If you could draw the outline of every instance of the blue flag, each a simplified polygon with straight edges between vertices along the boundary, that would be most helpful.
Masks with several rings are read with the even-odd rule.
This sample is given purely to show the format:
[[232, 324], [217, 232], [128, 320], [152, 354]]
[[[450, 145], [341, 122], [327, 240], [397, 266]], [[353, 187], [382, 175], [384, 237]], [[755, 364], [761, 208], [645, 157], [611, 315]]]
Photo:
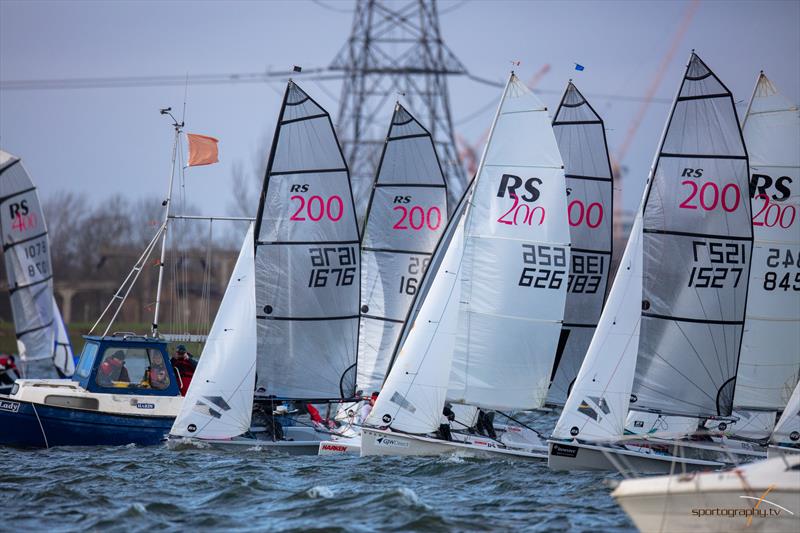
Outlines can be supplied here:
[[575, 70], [578, 71], [583, 71], [585, 67], [583, 65], [576, 63], [575, 64]]

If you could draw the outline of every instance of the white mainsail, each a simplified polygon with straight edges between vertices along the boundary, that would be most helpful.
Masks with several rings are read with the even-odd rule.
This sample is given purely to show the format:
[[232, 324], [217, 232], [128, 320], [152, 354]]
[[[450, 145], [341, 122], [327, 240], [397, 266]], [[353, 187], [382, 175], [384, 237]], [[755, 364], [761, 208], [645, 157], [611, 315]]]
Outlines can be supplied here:
[[[749, 204], [744, 195], [747, 190], [747, 159], [731, 94], [696, 54], [692, 53], [656, 154], [641, 205], [607, 303], [574, 386], [552, 436], [558, 439], [578, 439], [597, 442], [617, 439], [623, 435], [628, 408], [646, 408], [689, 416], [729, 414], [743, 322], [751, 241]], [[712, 195], [708, 189], [726, 194]]]
[[800, 445], [800, 383], [798, 383], [791, 396], [782, 415], [777, 423], [770, 439], [773, 444], [780, 445], [780, 444], [796, 446]]
[[537, 408], [544, 405], [563, 320], [570, 257], [564, 169], [547, 109], [535, 95], [512, 73], [501, 100], [478, 171], [471, 202], [466, 213], [458, 334], [454, 352], [448, 397], [452, 402], [494, 409], [518, 410]]
[[359, 320], [359, 236], [348, 171], [329, 114], [291, 80], [287, 86], [275, 133], [261, 196], [255, 230], [256, 307], [258, 350], [256, 395], [295, 399], [335, 399], [352, 396], [355, 391], [355, 373]]
[[555, 363], [553, 378], [547, 398], [547, 404], [564, 405], [585, 356], [604, 306], [612, 255], [613, 176], [608, 152], [604, 124], [601, 118], [570, 80], [553, 119], [553, 127], [565, 167], [571, 246], [571, 257], [564, 322]]
[[170, 431], [172, 435], [202, 439], [228, 439], [241, 435], [250, 429], [256, 365], [255, 275], [253, 229], [252, 223], [247, 232], [217, 314], [214, 320], [196, 370], [179, 414]]
[[797, 274], [800, 261], [800, 223], [797, 219], [800, 209], [800, 108], [782, 95], [762, 72], [759, 76], [742, 128], [750, 159], [750, 192], [753, 215], [754, 246], [745, 324], [734, 397], [735, 410], [764, 410], [779, 412], [784, 408], [800, 377], [800, 274]]
[[430, 133], [404, 108], [398, 103], [395, 108], [369, 201], [361, 249], [361, 309], [356, 389], [367, 392], [378, 391], [384, 381], [393, 352], [410, 307], [438, 241], [447, 224], [447, 191], [444, 178]]
[[[23, 363], [31, 361], [53, 358], [57, 327], [54, 309], [52, 268], [46, 223], [35, 186], [25, 169], [20, 159], [4, 151], [0, 151], [0, 226], [2, 233], [2, 242], [12, 310], [15, 326], [20, 357]], [[63, 372], [69, 376], [69, 364], [63, 366]]]
[[672, 111], [643, 205], [643, 271], [642, 318], [636, 369], [630, 408], [698, 418], [731, 414], [734, 388], [742, 336], [753, 239], [750, 204], [747, 200], [749, 168], [732, 94], [713, 72], [693, 53]]

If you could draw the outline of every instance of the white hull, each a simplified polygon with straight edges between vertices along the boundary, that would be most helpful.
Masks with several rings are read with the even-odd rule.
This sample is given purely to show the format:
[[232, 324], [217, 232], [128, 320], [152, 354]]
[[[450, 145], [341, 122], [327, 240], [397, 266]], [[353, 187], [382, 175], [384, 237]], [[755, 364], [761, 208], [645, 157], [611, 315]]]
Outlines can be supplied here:
[[697, 532], [762, 531], [779, 532], [800, 531], [800, 477], [792, 467], [797, 467], [800, 458], [788, 461], [780, 459], [762, 461], [727, 471], [631, 479], [621, 482], [612, 495], [642, 532], [692, 531]]
[[281, 440], [272, 440], [268, 438], [258, 438], [260, 433], [254, 433], [255, 437], [235, 437], [231, 439], [201, 439], [189, 437], [170, 437], [168, 444], [169, 449], [178, 449], [195, 447], [200, 448], [231, 448], [235, 449], [250, 448], [261, 450], [267, 450], [292, 455], [317, 455], [323, 438], [328, 438], [330, 434], [317, 432], [313, 428], [292, 426], [287, 426], [283, 428], [285, 438]]
[[582, 470], [620, 471], [626, 473], [664, 473], [703, 470], [712, 470], [721, 468], [726, 465], [720, 462], [678, 457], [615, 447], [578, 443], [573, 442], [568, 444], [550, 441], [550, 447], [548, 459], [549, 469], [570, 471]]
[[500, 447], [489, 439], [483, 439], [473, 438], [471, 442], [445, 441], [430, 437], [405, 434], [382, 430], [363, 428], [362, 435], [361, 456], [381, 455], [404, 456], [424, 456], [455, 455], [466, 457], [523, 459], [534, 460], [546, 460], [547, 453], [516, 450]]
[[358, 436], [349, 438], [332, 438], [329, 440], [321, 441], [318, 446], [318, 455], [352, 455], [359, 456], [361, 453], [361, 437], [359, 434]]
[[767, 455], [770, 459], [778, 457], [782, 457], [788, 455], [800, 455], [800, 448], [793, 448], [784, 446], [776, 445], [769, 445], [767, 451]]

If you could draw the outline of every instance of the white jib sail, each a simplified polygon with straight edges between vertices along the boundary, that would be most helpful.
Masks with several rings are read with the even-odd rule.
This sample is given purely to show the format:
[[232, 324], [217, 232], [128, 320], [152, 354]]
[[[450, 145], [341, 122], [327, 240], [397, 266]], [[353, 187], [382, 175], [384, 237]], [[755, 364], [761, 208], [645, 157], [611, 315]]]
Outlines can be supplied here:
[[461, 273], [464, 243], [464, 229], [465, 217], [458, 220], [450, 245], [443, 251], [444, 256], [406, 339], [396, 358], [376, 403], [365, 423], [372, 426], [390, 426], [394, 430], [415, 434], [426, 434], [435, 431], [438, 427], [446, 399], [456, 332], [461, 286]]
[[447, 191], [444, 178], [430, 133], [405, 109], [398, 103], [395, 108], [369, 201], [361, 250], [361, 307], [356, 388], [367, 393], [380, 390], [406, 317], [437, 243], [447, 224]]
[[256, 363], [255, 283], [253, 227], [252, 223], [248, 230], [218, 311], [213, 323], [180, 412], [171, 429], [171, 435], [204, 439], [228, 439], [242, 434], [250, 428]]
[[780, 94], [767, 77], [761, 72], [743, 124], [743, 134], [750, 157], [750, 192], [753, 216], [754, 245], [745, 324], [734, 397], [734, 409], [782, 411], [796, 384], [800, 373], [800, 256], [800, 128], [800, 108]]
[[576, 439], [597, 442], [618, 440], [624, 432], [639, 342], [642, 289], [642, 220], [641, 209], [637, 215], [607, 301], [583, 363], [553, 433], [555, 439]]
[[643, 250], [644, 258], [641, 331], [630, 409], [700, 418], [731, 414], [740, 345], [744, 322], [752, 244], [751, 210], [748, 198], [748, 161], [731, 92], [694, 52], [687, 66], [658, 155], [643, 207]]
[[563, 320], [570, 258], [570, 242], [564, 169], [547, 109], [535, 95], [512, 73], [501, 100], [478, 171], [471, 204], [467, 210], [457, 338], [448, 398], [454, 402], [494, 409], [512, 410], [538, 408], [545, 401]]
[[548, 393], [547, 404], [563, 405], [579, 371], [603, 309], [612, 257], [613, 180], [603, 121], [570, 80], [553, 120], [553, 127], [565, 167], [568, 202], [567, 208], [571, 241], [571, 257], [564, 322], [557, 352], [552, 382]]
[[263, 187], [255, 229], [256, 249], [255, 259], [258, 344], [257, 395], [296, 399], [337, 399], [354, 395], [359, 319], [359, 236], [348, 171], [329, 114], [295, 83], [289, 81], [276, 128]]
[[798, 383], [791, 396], [781, 417], [776, 425], [771, 438], [771, 442], [775, 444], [789, 444], [795, 446], [800, 445], [800, 383]]
[[46, 223], [35, 187], [19, 158], [0, 150], [0, 226], [2, 233], [2, 242], [12, 310], [20, 356], [22, 362], [52, 358], [55, 340], [52, 269]]
[[61, 375], [68, 377], [73, 375], [75, 368], [75, 363], [71, 343], [67, 333], [66, 327], [55, 299], [53, 297], [53, 312], [55, 336], [54, 341], [53, 363]]

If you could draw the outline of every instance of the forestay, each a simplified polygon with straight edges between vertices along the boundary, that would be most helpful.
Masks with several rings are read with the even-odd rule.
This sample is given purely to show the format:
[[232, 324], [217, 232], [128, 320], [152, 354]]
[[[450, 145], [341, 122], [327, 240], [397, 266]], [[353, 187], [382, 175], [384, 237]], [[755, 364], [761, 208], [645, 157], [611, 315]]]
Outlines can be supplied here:
[[505, 90], [479, 167], [471, 203], [467, 209], [458, 326], [448, 398], [454, 402], [495, 409], [532, 409], [542, 406], [546, 396], [563, 320], [570, 255], [563, 165], [547, 110], [538, 98], [512, 73]]
[[274, 137], [257, 216], [255, 254], [258, 355], [256, 394], [282, 398], [333, 399], [350, 396], [354, 393], [359, 316], [359, 237], [347, 166], [342, 155], [329, 114], [291, 80], [287, 86]]
[[561, 155], [564, 161], [568, 204], [567, 211], [571, 242], [571, 256], [564, 321], [555, 362], [553, 378], [547, 398], [547, 404], [563, 405], [581, 366], [601, 314], [605, 298], [612, 255], [613, 180], [603, 121], [570, 80], [553, 119], [553, 128]]
[[754, 241], [752, 272], [750, 278], [746, 318], [733, 405], [737, 409], [769, 410], [775, 412], [782, 411], [798, 380], [800, 371], [800, 231], [797, 219], [800, 203], [800, 108], [780, 94], [767, 77], [761, 72], [743, 124], [743, 132], [750, 158], [750, 195], [752, 204]]
[[743, 327], [752, 245], [751, 209], [746, 195], [748, 190], [748, 162], [731, 93], [710, 69], [693, 52], [672, 110], [643, 206], [643, 269], [642, 320], [631, 408], [698, 417], [730, 414]]
[[55, 330], [52, 269], [46, 223], [36, 190], [20, 159], [0, 150], [0, 226], [2, 230], [2, 242], [11, 303], [20, 357], [23, 362], [52, 358], [54, 353]]
[[361, 313], [359, 335], [357, 389], [368, 392], [380, 390], [405, 319], [440, 236], [447, 224], [447, 192], [443, 175], [430, 133], [405, 109], [398, 103], [395, 108], [369, 201], [361, 250]]
[[177, 436], [205, 439], [229, 439], [243, 434], [250, 428], [256, 367], [256, 351], [255, 288], [253, 224], [247, 232], [217, 314], [214, 320], [192, 381], [170, 433]]

